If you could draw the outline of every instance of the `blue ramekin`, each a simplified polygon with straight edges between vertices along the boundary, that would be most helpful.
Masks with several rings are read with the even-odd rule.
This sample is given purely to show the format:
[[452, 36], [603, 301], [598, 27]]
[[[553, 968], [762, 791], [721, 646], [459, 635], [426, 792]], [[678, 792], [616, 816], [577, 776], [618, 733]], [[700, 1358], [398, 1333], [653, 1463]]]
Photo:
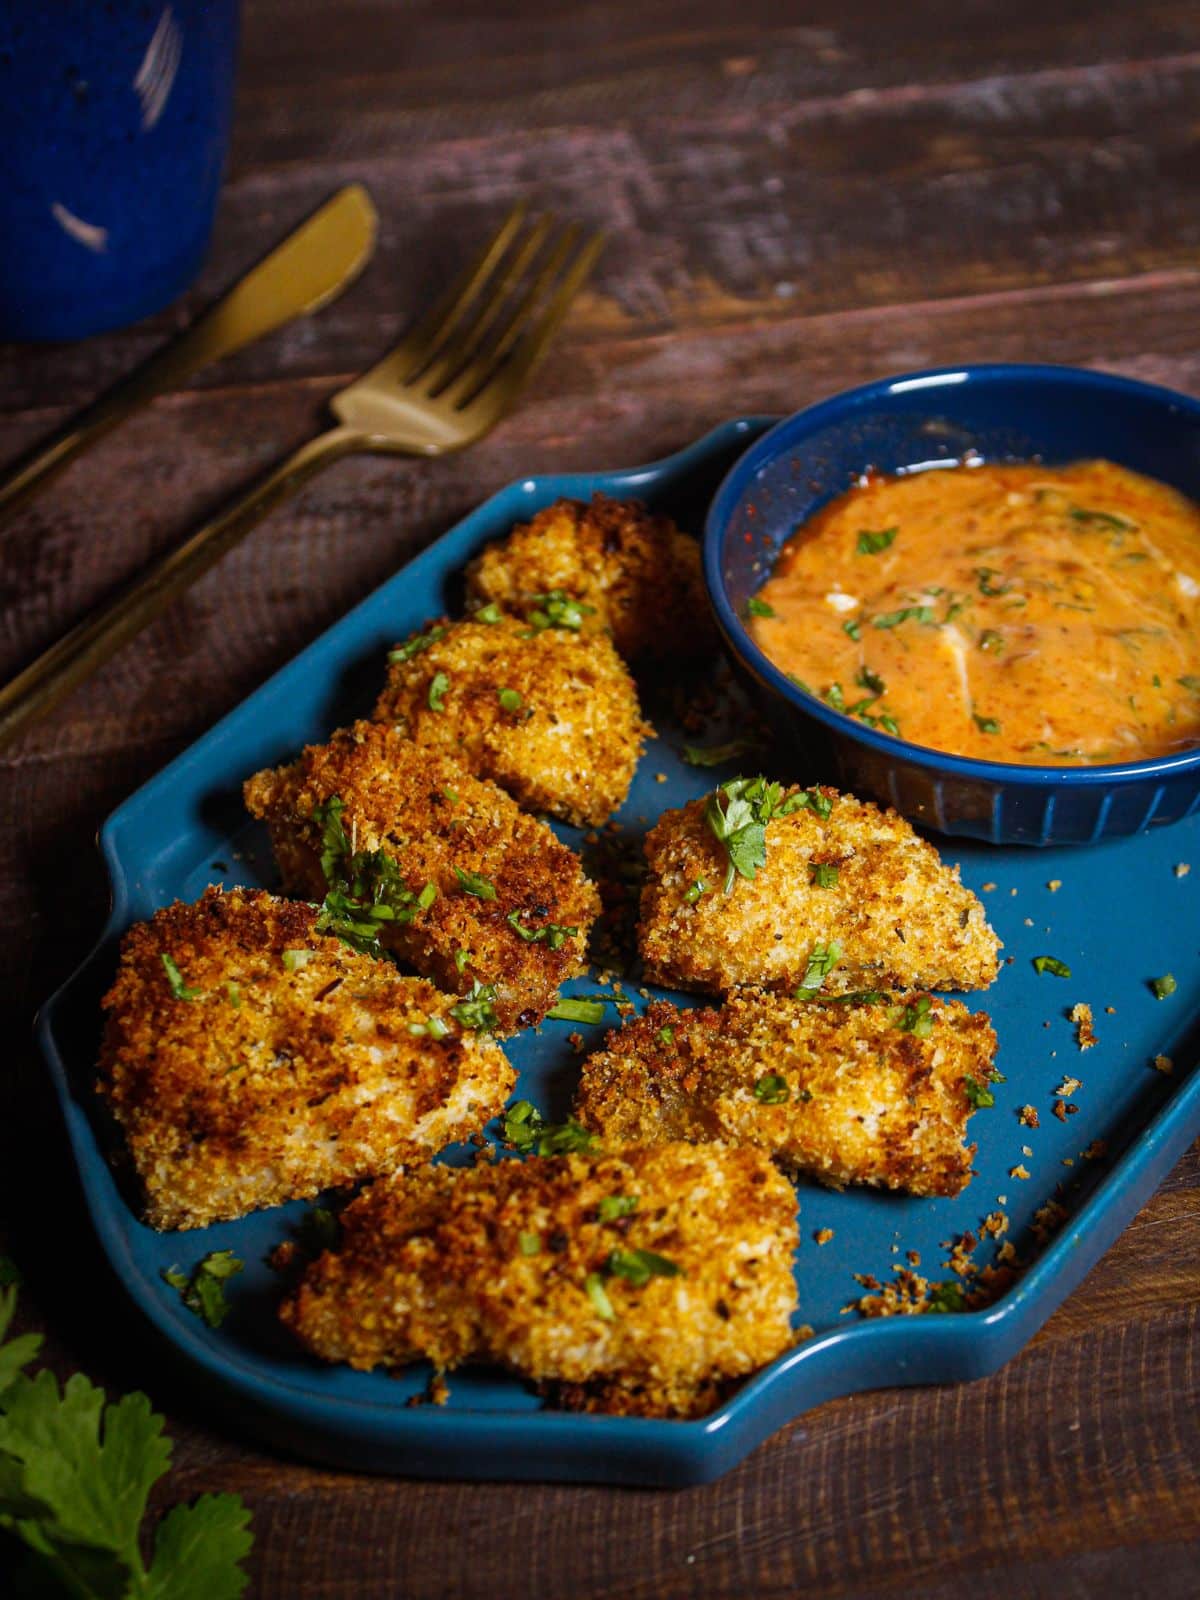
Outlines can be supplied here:
[[704, 540], [704, 579], [733, 663], [757, 692], [780, 737], [802, 754], [809, 772], [888, 803], [915, 823], [946, 833], [1001, 844], [1053, 846], [1122, 837], [1182, 819], [1200, 807], [1200, 748], [1149, 761], [1086, 767], [1037, 767], [964, 758], [899, 740], [865, 726], [800, 690], [755, 644], [743, 623], [746, 603], [769, 574], [781, 545], [812, 513], [870, 469], [885, 472], [959, 459], [969, 452], [991, 460], [1039, 460], [1050, 464], [1102, 457], [1157, 478], [1200, 501], [1200, 402], [1167, 389], [1088, 370], [1044, 365], [983, 364], [905, 374], [859, 387], [807, 408], [778, 423], [741, 457], [723, 481], [708, 511]]

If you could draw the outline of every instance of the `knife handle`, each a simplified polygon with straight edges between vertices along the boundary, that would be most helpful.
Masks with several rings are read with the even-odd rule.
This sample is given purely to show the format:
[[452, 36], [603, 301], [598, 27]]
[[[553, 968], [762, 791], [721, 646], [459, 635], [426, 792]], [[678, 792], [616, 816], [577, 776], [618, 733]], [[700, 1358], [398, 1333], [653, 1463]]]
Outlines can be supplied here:
[[308, 442], [230, 507], [193, 534], [186, 542], [155, 560], [104, 607], [85, 618], [0, 690], [0, 749], [26, 727], [41, 718], [139, 632], [259, 523], [270, 511], [295, 493], [327, 464], [370, 446], [365, 436], [349, 426], [338, 426]]

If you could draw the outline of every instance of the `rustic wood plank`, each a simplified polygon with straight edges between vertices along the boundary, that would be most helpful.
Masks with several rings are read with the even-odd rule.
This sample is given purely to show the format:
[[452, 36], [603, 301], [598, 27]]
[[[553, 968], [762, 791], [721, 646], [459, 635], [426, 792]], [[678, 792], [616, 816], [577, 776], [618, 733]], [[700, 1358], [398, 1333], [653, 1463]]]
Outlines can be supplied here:
[[[814, 0], [797, 22], [771, 0], [587, 0], [570, 10], [534, 3], [259, 0], [248, 9], [237, 135], [212, 261], [182, 304], [136, 328], [74, 346], [5, 352], [0, 371], [5, 456], [17, 453], [150, 349], [341, 181], [365, 178], [384, 210], [378, 258], [344, 300], [155, 405], [0, 534], [0, 672], [9, 673], [129, 574], [319, 426], [326, 396], [370, 360], [518, 193], [530, 191], [613, 232], [601, 269], [518, 415], [466, 456], [440, 462], [346, 461], [257, 533], [46, 725], [0, 757], [1, 1024], [23, 1039], [31, 1010], [89, 948], [108, 896], [90, 836], [110, 807], [416, 550], [502, 483], [528, 472], [612, 465], [666, 452], [734, 412], [785, 410], [891, 369], [985, 358], [1084, 362], [1200, 392], [1200, 273], [1194, 187], [1200, 23], [1190, 0], [967, 8], [950, 23], [937, 1]], [[50, 1330], [49, 1359], [62, 1372], [80, 1365], [113, 1390], [149, 1385], [176, 1435], [176, 1467], [155, 1504], [216, 1488], [241, 1489], [255, 1514], [254, 1594], [273, 1600], [390, 1600], [394, 1596], [764, 1597], [901, 1595], [1089, 1599], [1099, 1591], [1193, 1600], [1200, 1561], [1198, 1378], [1200, 1147], [1192, 1149], [1129, 1230], [1023, 1354], [995, 1377], [965, 1388], [879, 1392], [827, 1404], [775, 1437], [719, 1484], [683, 1493], [399, 1482], [326, 1472], [270, 1455], [216, 1428], [181, 1379], [147, 1356], [146, 1332], [93, 1249], [49, 1090], [31, 1049], [17, 1048], [0, 1090], [0, 1202], [9, 1244], [29, 1272], [23, 1320]]]

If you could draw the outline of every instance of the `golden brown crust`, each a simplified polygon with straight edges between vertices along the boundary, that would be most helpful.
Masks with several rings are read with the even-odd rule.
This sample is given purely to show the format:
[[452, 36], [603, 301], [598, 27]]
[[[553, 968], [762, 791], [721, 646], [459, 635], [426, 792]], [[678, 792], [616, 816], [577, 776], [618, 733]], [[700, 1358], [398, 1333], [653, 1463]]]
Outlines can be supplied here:
[[619, 652], [628, 659], [673, 660], [712, 652], [717, 640], [702, 579], [698, 545], [665, 516], [652, 514], [638, 502], [614, 500], [597, 493], [589, 504], [561, 499], [502, 540], [487, 546], [467, 568], [468, 594], [475, 603], [495, 602], [525, 617], [546, 593], [559, 589], [592, 609], [584, 617], [584, 629], [609, 631]]
[[[441, 621], [441, 636], [407, 660], [394, 660], [373, 717], [417, 743], [450, 754], [476, 775], [493, 780], [529, 810], [544, 811], [580, 826], [600, 826], [623, 803], [632, 780], [644, 733], [635, 687], [624, 664], [606, 635], [551, 628], [535, 631], [519, 618], [503, 615], [495, 623]], [[429, 705], [434, 682], [443, 688], [438, 711]]]
[[[921, 997], [912, 994], [881, 1003], [804, 1003], [760, 991], [742, 990], [721, 1009], [681, 1011], [668, 1003], [653, 1004], [643, 1016], [610, 1033], [603, 1048], [585, 1061], [575, 1109], [578, 1120], [608, 1143], [685, 1139], [749, 1144], [773, 1154], [785, 1168], [836, 1186], [859, 1182], [925, 1195], [955, 1195], [967, 1185], [975, 1146], [962, 1144], [973, 1107], [966, 1080], [969, 1075], [982, 1090], [990, 1080], [997, 1039], [985, 1013], [971, 1014], [960, 1003], [929, 999], [932, 1025], [927, 1037], [901, 1027]], [[754, 1092], [764, 1077], [766, 1101]]]
[[[433, 884], [438, 898], [409, 923], [385, 923], [381, 938], [396, 955], [448, 992], [469, 995], [474, 982], [496, 987], [494, 1006], [501, 1032], [534, 1025], [554, 1003], [562, 982], [583, 970], [587, 937], [599, 905], [595, 888], [583, 875], [578, 859], [543, 823], [527, 815], [496, 785], [473, 776], [453, 758], [411, 743], [391, 728], [363, 721], [334, 734], [327, 744], [307, 747], [296, 763], [252, 776], [244, 788], [248, 810], [266, 820], [287, 890], [321, 901], [327, 889], [320, 862], [320, 833], [312, 812], [336, 795], [344, 802], [341, 824], [357, 851], [387, 850], [412, 892]], [[523, 940], [507, 920], [514, 912], [529, 932], [551, 925], [577, 930], [554, 949], [548, 940]], [[455, 868], [484, 878], [495, 890], [495, 899], [480, 899], [462, 889]]]
[[[211, 889], [195, 904], [176, 902], [130, 928], [123, 941], [118, 974], [103, 1003], [107, 1013], [98, 1087], [123, 1128], [146, 1196], [146, 1218], [157, 1228], [196, 1227], [418, 1161], [477, 1131], [503, 1106], [516, 1076], [496, 1043], [463, 1029], [449, 1012], [454, 1001], [421, 979], [401, 977], [389, 962], [373, 960], [316, 931], [314, 909], [260, 891]], [[439, 1017], [447, 1035], [439, 1040], [410, 1030]], [[190, 997], [176, 995], [163, 956], [171, 958]]]
[[[429, 1168], [377, 1183], [345, 1212], [341, 1250], [321, 1256], [280, 1311], [284, 1321], [319, 1357], [365, 1369], [427, 1357], [441, 1370], [474, 1360], [499, 1362], [579, 1405], [658, 1415], [693, 1415], [712, 1404], [719, 1383], [747, 1374], [780, 1354], [791, 1342], [789, 1319], [797, 1301], [791, 1259], [797, 1240], [794, 1193], [779, 1172], [757, 1151], [669, 1143], [603, 1155], [533, 1158], [465, 1169]], [[654, 1251], [682, 1269], [678, 1276], [653, 1276], [641, 1286], [605, 1270], [613, 1249]], [[612, 1196], [637, 1197], [636, 1207], [625, 1216], [601, 1222], [599, 1204]], [[585, 1286], [595, 1273], [614, 1314], [606, 1321]]]
[[[704, 798], [664, 813], [644, 841], [649, 873], [642, 892], [639, 944], [648, 977], [665, 985], [720, 994], [744, 983], [789, 991], [803, 984], [814, 949], [836, 943], [841, 957], [822, 985], [827, 994], [869, 989], [969, 989], [985, 987], [996, 979], [998, 943], [977, 897], [959, 882], [958, 868], [944, 865], [934, 849], [895, 813], [826, 787], [812, 790], [832, 803], [826, 819], [810, 806], [772, 820], [766, 827], [766, 861], [752, 880], [737, 877], [729, 894], [723, 892], [727, 857], [706, 821]], [[812, 868], [822, 864], [837, 867], [837, 882], [828, 888], [814, 882]], [[698, 881], [708, 888], [691, 904], [687, 892]]]

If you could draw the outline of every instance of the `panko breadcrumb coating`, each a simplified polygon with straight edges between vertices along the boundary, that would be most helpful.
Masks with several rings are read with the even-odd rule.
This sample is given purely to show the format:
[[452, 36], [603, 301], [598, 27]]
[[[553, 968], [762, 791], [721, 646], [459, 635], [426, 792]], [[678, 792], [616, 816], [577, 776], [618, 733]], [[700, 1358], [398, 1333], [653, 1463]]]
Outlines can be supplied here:
[[397, 918], [378, 924], [381, 943], [445, 991], [481, 1000], [502, 1033], [537, 1024], [555, 1001], [561, 982], [582, 971], [588, 933], [600, 906], [596, 889], [583, 875], [578, 859], [543, 823], [523, 813], [509, 795], [444, 754], [413, 744], [389, 727], [363, 721], [334, 734], [327, 744], [307, 747], [293, 764], [254, 775], [244, 787], [251, 815], [265, 819], [287, 890], [321, 902], [329, 882], [324, 865], [331, 864], [335, 877], [345, 869], [345, 858], [330, 854], [327, 838], [331, 803], [340, 803], [337, 826], [355, 853], [385, 852], [413, 900]]
[[974, 1147], [963, 1144], [975, 1090], [987, 1091], [997, 1041], [987, 1016], [926, 996], [881, 997], [859, 1002], [802, 1002], [760, 991], [742, 990], [721, 1009], [681, 1011], [667, 1003], [652, 1004], [643, 1016], [610, 1033], [604, 1048], [585, 1060], [574, 1113], [606, 1144], [685, 1139], [751, 1145], [770, 1153], [788, 1170], [836, 1186], [860, 1182], [927, 1196], [954, 1196], [968, 1184]]
[[867, 989], [969, 989], [985, 987], [996, 979], [999, 942], [987, 923], [981, 903], [959, 880], [958, 868], [944, 865], [935, 851], [898, 814], [826, 787], [802, 791], [794, 786], [783, 791], [786, 806], [805, 793], [813, 801], [765, 824], [765, 860], [751, 880], [738, 875], [725, 893], [728, 855], [706, 819], [706, 798], [664, 813], [644, 841], [648, 873], [642, 892], [639, 943], [648, 978], [670, 986], [722, 994], [743, 983], [787, 991], [810, 986], [831, 994]]
[[555, 628], [533, 629], [521, 619], [492, 612], [496, 620], [434, 623], [392, 653], [387, 684], [373, 716], [419, 744], [451, 754], [476, 775], [494, 780], [528, 810], [547, 812], [580, 826], [600, 826], [620, 807], [629, 790], [645, 733], [633, 680], [607, 636]]
[[596, 494], [590, 504], [561, 499], [502, 540], [486, 546], [467, 568], [468, 596], [478, 606], [491, 601], [523, 616], [544, 609], [545, 596], [563, 593], [588, 608], [577, 622], [585, 631], [608, 630], [619, 652], [629, 660], [668, 660], [711, 652], [717, 642], [702, 578], [698, 545], [665, 516], [652, 514], [638, 502], [620, 501]]
[[118, 974], [103, 1003], [107, 1011], [98, 1086], [125, 1133], [146, 1198], [146, 1220], [159, 1229], [198, 1227], [426, 1159], [448, 1144], [478, 1132], [503, 1105], [516, 1076], [497, 1043], [464, 1029], [452, 1016], [452, 998], [317, 931], [315, 909], [258, 891], [210, 889], [195, 905], [178, 902], [131, 928], [124, 938]]
[[345, 1211], [342, 1247], [319, 1257], [281, 1311], [282, 1319], [318, 1357], [367, 1370], [429, 1358], [440, 1372], [473, 1361], [497, 1362], [546, 1387], [568, 1406], [647, 1415], [696, 1415], [718, 1402], [724, 1384], [753, 1371], [788, 1348], [796, 1291], [791, 1259], [798, 1240], [795, 1197], [789, 1184], [761, 1152], [710, 1145], [662, 1144], [596, 1156], [538, 1157], [464, 1169], [430, 1167], [377, 1182]]

